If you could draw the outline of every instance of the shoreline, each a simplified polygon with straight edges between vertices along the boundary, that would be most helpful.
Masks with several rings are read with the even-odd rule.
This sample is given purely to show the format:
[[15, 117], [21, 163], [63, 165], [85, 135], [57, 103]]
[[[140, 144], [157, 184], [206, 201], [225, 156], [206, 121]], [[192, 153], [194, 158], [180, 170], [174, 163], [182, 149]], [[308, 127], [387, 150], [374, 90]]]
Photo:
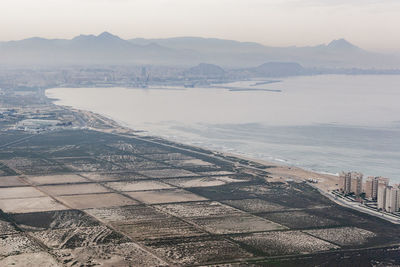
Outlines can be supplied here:
[[[191, 148], [209, 151], [212, 154], [220, 159], [231, 161], [238, 160], [243, 160], [249, 163], [249, 165], [244, 165], [245, 167], [250, 168], [267, 173], [266, 180], [269, 182], [281, 182], [279, 183], [295, 182], [299, 183], [303, 182], [307, 182], [308, 179], [314, 179], [318, 181], [318, 183], [306, 183], [310, 186], [316, 189], [323, 196], [327, 198], [331, 201], [341, 206], [382, 219], [394, 224], [400, 224], [400, 220], [397, 218], [387, 214], [371, 210], [359, 205], [359, 203], [354, 203], [341, 200], [335, 198], [331, 191], [338, 189], [340, 181], [339, 176], [326, 173], [321, 173], [299, 167], [287, 165], [260, 159], [257, 159], [234, 153], [217, 151], [205, 148], [170, 140], [166, 138], [152, 135], [141, 136], [136, 134], [143, 131], [137, 131], [116, 121], [108, 116], [95, 113], [91, 111], [87, 111], [71, 108], [74, 112], [82, 112], [105, 118], [116, 126], [119, 126], [115, 130], [126, 130], [120, 133], [131, 133], [139, 137], [147, 137], [156, 138], [164, 145], [170, 145], [170, 143], [178, 145], [182, 145]], [[251, 167], [252, 163], [260, 164], [263, 168]], [[93, 128], [93, 130], [98, 130], [100, 129]], [[191, 151], [195, 153], [200, 153], [195, 151]]]
[[[86, 110], [79, 109], [69, 106], [54, 103], [58, 99], [50, 99], [52, 105], [55, 105], [77, 113], [83, 114], [88, 117], [94, 116], [98, 119], [100, 118], [108, 127], [108, 129], [102, 129], [94, 127], [87, 127], [90, 129], [103, 132], [119, 134], [127, 134], [134, 135], [139, 138], [143, 137], [154, 138], [158, 144], [175, 146], [181, 148], [186, 147], [195, 149], [191, 152], [200, 153], [196, 150], [202, 150], [210, 152], [214, 156], [220, 159], [227, 160], [243, 166], [252, 169], [266, 173], [266, 180], [269, 182], [278, 182], [282, 183], [295, 182], [300, 183], [305, 182], [309, 179], [314, 179], [318, 183], [306, 183], [320, 192], [319, 193], [338, 205], [380, 218], [394, 224], [400, 224], [399, 220], [389, 215], [367, 209], [363, 207], [347, 201], [340, 201], [333, 196], [331, 191], [339, 188], [340, 181], [339, 176], [327, 173], [323, 173], [287, 164], [275, 162], [254, 158], [247, 156], [230, 152], [217, 151], [210, 149], [189, 144], [150, 134], [149, 131], [139, 130], [132, 129], [129, 125], [104, 114], [101, 114]], [[261, 165], [261, 168], [251, 166], [255, 163]], [[237, 161], [246, 161], [246, 165], [241, 164]], [[144, 132], [149, 133], [145, 135], [140, 135]]]
[[[61, 263], [74, 262], [82, 265], [96, 263], [100, 264], [135, 265], [135, 259], [143, 265], [155, 266], [153, 257], [171, 265], [223, 265], [248, 264], [323, 265], [328, 258], [345, 265], [353, 265], [360, 262], [360, 255], [366, 255], [366, 264], [381, 262], [398, 257], [400, 236], [389, 234], [399, 230], [400, 225], [342, 205], [327, 197], [322, 190], [315, 188], [313, 179], [304, 183], [306, 178], [316, 177], [324, 189], [335, 183], [338, 177], [235, 154], [217, 152], [218, 148], [209, 150], [149, 135], [143, 136], [131, 129], [97, 113], [53, 104], [49, 101], [44, 106], [27, 108], [21, 105], [15, 112], [24, 118], [34, 117], [40, 112], [61, 122], [59, 126], [35, 125], [20, 130], [12, 128], [15, 120], [8, 119], [9, 130], [2, 136], [1, 143], [9, 145], [0, 161], [5, 166], [0, 171], [4, 179], [0, 185], [5, 200], [0, 202], [0, 219], [22, 229], [11, 235], [25, 237], [20, 257], [24, 260], [34, 242], [41, 242], [40, 251], [55, 256], [54, 260]], [[5, 239], [6, 248], [12, 248], [15, 239]], [[69, 248], [68, 253], [58, 253], [66, 243]]]
[[[235, 116], [227, 116], [229, 122], [225, 125], [213, 119], [206, 115], [198, 117], [198, 106], [181, 116], [181, 107], [164, 116], [151, 111], [158, 107], [166, 108], [157, 104], [141, 106], [139, 101], [130, 108], [131, 99], [136, 93], [126, 95], [121, 91], [122, 95], [121, 102], [111, 103], [106, 100], [114, 95], [112, 88], [103, 88], [105, 97], [99, 97], [99, 102], [89, 100], [96, 95], [94, 88], [74, 88], [80, 90], [69, 92], [68, 88], [56, 87], [47, 89], [45, 93], [51, 98], [57, 99], [58, 104], [89, 110], [96, 112], [122, 125], [139, 131], [140, 135], [158, 136], [175, 142], [199, 146], [212, 150], [231, 153], [268, 161], [278, 165], [282, 164], [302, 168], [306, 170], [323, 174], [337, 174], [343, 171], [358, 171], [368, 176], [379, 176], [388, 177], [395, 181], [398, 174], [398, 169], [396, 164], [399, 154], [392, 147], [384, 145], [391, 142], [397, 146], [396, 137], [400, 135], [399, 128], [392, 124], [380, 123], [376, 125], [360, 123], [354, 124], [332, 120], [328, 123], [320, 123], [316, 120], [299, 121], [294, 123], [285, 122], [277, 125], [273, 119], [271, 122], [254, 119], [254, 125], [248, 125], [240, 119], [236, 121]], [[76, 101], [81, 94], [85, 101]], [[245, 130], [255, 133], [248, 136]], [[142, 100], [142, 95], [138, 94], [138, 100]], [[144, 96], [143, 101], [152, 100]], [[115, 89], [128, 89], [121, 87], [115, 87]], [[156, 94], [156, 99], [163, 95]], [[374, 146], [380, 153], [375, 153]], [[86, 94], [85, 89], [92, 90]], [[361, 155], [354, 159], [353, 155]], [[193, 113], [193, 123], [190, 122]], [[304, 133], [308, 138], [304, 139]], [[334, 134], [334, 138], [329, 137]]]
[[[53, 99], [52, 104], [68, 109], [74, 112], [82, 113], [88, 116], [94, 116], [106, 119], [111, 123], [109, 126], [114, 126], [109, 129], [113, 132], [116, 131], [120, 133], [131, 133], [140, 137], [147, 137], [159, 139], [169, 143], [173, 143], [190, 147], [192, 148], [210, 151], [211, 153], [220, 155], [224, 157], [232, 157], [238, 159], [256, 163], [263, 165], [267, 169], [261, 169], [271, 174], [273, 181], [280, 182], [285, 182], [285, 180], [290, 179], [299, 182], [305, 181], [309, 178], [316, 179], [320, 182], [317, 184], [323, 184], [326, 180], [330, 181], [330, 186], [332, 186], [332, 182], [336, 182], [338, 180], [338, 176], [327, 173], [322, 173], [304, 168], [262, 159], [259, 159], [236, 153], [213, 150], [209, 148], [194, 145], [169, 139], [161, 136], [153, 135], [148, 131], [144, 130], [137, 130], [132, 128], [126, 123], [119, 121], [112, 117], [104, 114], [101, 114], [86, 110], [79, 109], [69, 106], [55, 104]], [[95, 128], [90, 128], [94, 130], [110, 132], [106, 130]], [[148, 134], [142, 135], [145, 131]]]
[[[118, 119], [103, 113], [94, 112], [89, 110], [81, 109], [66, 105], [60, 104], [56, 104], [55, 102], [61, 99], [50, 98], [44, 95], [49, 99], [53, 105], [59, 106], [73, 111], [80, 112], [86, 114], [93, 114], [102, 117], [111, 122], [120, 129], [124, 129], [125, 131], [129, 131], [139, 135], [141, 137], [153, 137], [161, 139], [166, 141], [184, 145], [189, 146], [195, 148], [206, 150], [216, 153], [222, 154], [228, 156], [232, 156], [236, 158], [254, 162], [267, 166], [272, 166], [278, 168], [285, 168], [289, 170], [300, 170], [310, 175], [311, 176], [303, 179], [305, 180], [308, 178], [317, 178], [318, 175], [330, 179], [334, 179], [337, 175], [323, 171], [310, 170], [300, 166], [291, 165], [290, 163], [284, 164], [285, 160], [271, 160], [267, 160], [245, 155], [240, 153], [230, 152], [225, 151], [221, 150], [215, 150], [211, 148], [199, 146], [187, 143], [183, 141], [172, 139], [164, 136], [154, 135], [148, 130], [134, 129], [129, 124], [122, 121]], [[293, 179], [292, 177], [288, 178], [286, 179]]]

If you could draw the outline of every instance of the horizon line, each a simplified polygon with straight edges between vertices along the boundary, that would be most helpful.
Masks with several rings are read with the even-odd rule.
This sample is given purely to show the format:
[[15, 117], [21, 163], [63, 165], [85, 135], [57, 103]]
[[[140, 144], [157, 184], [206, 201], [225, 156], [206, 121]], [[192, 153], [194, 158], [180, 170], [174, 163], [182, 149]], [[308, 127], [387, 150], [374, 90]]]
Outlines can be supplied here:
[[157, 38], [152, 38], [136, 37], [124, 39], [118, 35], [112, 33], [108, 31], [103, 31], [98, 34], [79, 34], [69, 38], [57, 38], [37, 36], [33, 36], [20, 39], [16, 39], [6, 40], [0, 41], [0, 43], [15, 42], [38, 38], [38, 39], [53, 40], [66, 40], [70, 41], [80, 36], [91, 36], [98, 37], [104, 34], [108, 34], [120, 38], [121, 40], [128, 41], [136, 39], [153, 40], [157, 39], [160, 40], [170, 39], [185, 38], [195, 38], [212, 40], [213, 39], [215, 40], [232, 41], [240, 43], [249, 43], [261, 45], [265, 47], [280, 48], [288, 48], [295, 47], [299, 48], [306, 47], [315, 47], [323, 45], [328, 45], [335, 41], [344, 41], [356, 47], [364, 49], [354, 44], [346, 39], [342, 37], [334, 39], [330, 41], [311, 45], [301, 46], [296, 45], [280, 46], [273, 46], [266, 44], [254, 41], [241, 41], [233, 39], [226, 39], [219, 37], [208, 37], [189, 35], [185, 35], [169, 37]]

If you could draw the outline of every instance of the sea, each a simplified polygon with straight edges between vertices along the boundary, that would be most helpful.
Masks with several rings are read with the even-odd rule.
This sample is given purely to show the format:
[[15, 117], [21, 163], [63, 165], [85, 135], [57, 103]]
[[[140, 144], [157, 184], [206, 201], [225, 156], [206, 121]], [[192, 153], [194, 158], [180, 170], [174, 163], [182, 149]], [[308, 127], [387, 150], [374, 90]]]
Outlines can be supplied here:
[[172, 140], [213, 150], [232, 153], [262, 160], [277, 162], [318, 172], [337, 174], [342, 171], [360, 171], [366, 176], [382, 176], [390, 178], [393, 183], [400, 183], [400, 75], [316, 75], [283, 78], [279, 79], [262, 79], [221, 84], [205, 88], [191, 88], [164, 86], [145, 88], [53, 88], [46, 91], [48, 97], [56, 99], [56, 104], [99, 113], [135, 130], [141, 131], [143, 135], [158, 136]]

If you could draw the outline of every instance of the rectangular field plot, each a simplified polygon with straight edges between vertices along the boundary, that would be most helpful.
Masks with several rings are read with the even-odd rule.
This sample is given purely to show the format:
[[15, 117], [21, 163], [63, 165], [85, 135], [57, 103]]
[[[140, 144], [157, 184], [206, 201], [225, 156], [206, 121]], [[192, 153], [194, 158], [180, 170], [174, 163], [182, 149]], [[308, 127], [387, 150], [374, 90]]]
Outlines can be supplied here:
[[282, 206], [278, 204], [260, 199], [254, 198], [256, 199], [248, 199], [232, 200], [228, 200], [222, 201], [222, 202], [237, 208], [244, 211], [254, 213], [266, 212], [281, 211], [289, 209], [288, 207]]
[[[88, 157], [92, 154], [89, 147], [84, 145], [80, 145], [71, 144], [67, 145], [56, 145], [43, 151], [43, 154], [47, 157], [51, 158], [68, 157]], [[62, 140], [59, 144], [63, 144]]]
[[321, 198], [320, 194], [317, 190], [312, 188], [306, 184], [305, 185], [296, 183], [292, 183], [290, 187], [286, 185], [274, 184], [266, 184], [261, 183], [242, 187], [241, 186], [240, 190], [249, 194], [257, 195], [261, 199], [262, 199], [284, 206], [292, 208], [310, 208], [329, 207], [332, 203], [327, 199]]
[[0, 257], [0, 266], [29, 266], [52, 267], [62, 267], [61, 263], [58, 263], [49, 253], [43, 252], [39, 252], [35, 253], [26, 253], [10, 256], [6, 258], [2, 259]]
[[173, 187], [164, 183], [158, 181], [148, 180], [144, 180], [146, 181], [142, 181], [122, 182], [112, 182], [106, 183], [106, 185], [118, 191], [140, 191], [151, 190], [166, 189], [173, 188]]
[[4, 219], [0, 217], [0, 236], [5, 235], [6, 235], [18, 232], [18, 231], [14, 226], [14, 225]]
[[208, 187], [224, 185], [231, 183], [244, 182], [247, 180], [241, 180], [226, 176], [221, 176], [219, 177], [212, 177], [192, 178], [170, 179], [168, 179], [168, 183], [175, 185], [179, 187], [187, 188], [196, 187]]
[[2, 259], [0, 257], [0, 266], [29, 266], [52, 267], [62, 267], [61, 263], [58, 263], [49, 253], [43, 252], [39, 252], [35, 253], [26, 253], [10, 256], [6, 258]]
[[43, 193], [33, 187], [27, 186], [23, 187], [16, 187], [0, 188], [0, 199], [22, 198], [39, 197], [41, 197], [46, 196]]
[[220, 180], [215, 178], [209, 177], [203, 177], [201, 178], [190, 178], [172, 179], [168, 179], [167, 182], [176, 186], [185, 188], [196, 187], [205, 187], [218, 186], [226, 184], [226, 182]]
[[35, 232], [29, 233], [48, 247], [53, 249], [70, 248], [93, 246], [103, 244], [120, 244], [118, 243], [128, 242], [128, 239], [123, 236], [104, 226], [97, 226], [93, 227], [85, 227], [62, 229], [57, 229], [42, 231]]
[[153, 178], [174, 178], [185, 177], [198, 176], [197, 174], [192, 172], [181, 169], [161, 169], [157, 170], [151, 170], [139, 171], [139, 173], [148, 177]]
[[364, 244], [377, 235], [375, 233], [366, 230], [354, 227], [343, 227], [341, 228], [335, 228], [323, 229], [309, 230], [303, 231], [321, 239], [329, 241], [342, 246], [359, 246]]
[[109, 144], [109, 146], [114, 147], [121, 150], [125, 152], [130, 152], [136, 154], [166, 154], [170, 153], [170, 151], [162, 148], [156, 144], [152, 144], [141, 141], [140, 141], [133, 143], [129, 143], [121, 142]]
[[161, 239], [166, 238], [186, 237], [193, 236], [197, 236], [206, 235], [207, 233], [197, 229], [193, 226], [174, 217], [166, 216], [163, 218], [159, 218], [155, 220], [143, 220], [136, 222], [127, 224], [125, 223], [113, 226], [118, 230], [123, 232], [129, 236], [137, 240]]
[[128, 170], [141, 170], [159, 168], [164, 168], [168, 166], [166, 165], [161, 163], [131, 155], [114, 155], [110, 156], [105, 156], [99, 157], [102, 159], [106, 161], [111, 162]]
[[181, 203], [171, 204], [155, 205], [156, 208], [173, 215], [179, 217], [193, 218], [196, 217], [211, 217], [218, 216], [239, 215], [243, 213], [235, 209], [217, 202], [211, 202], [207, 201], [205, 202], [199, 202]]
[[249, 215], [241, 215], [239, 216], [213, 217], [192, 219], [193, 222], [202, 227], [208, 231], [215, 234], [224, 234], [241, 233], [261, 231], [266, 231], [288, 229], [283, 226], [278, 224], [255, 216]]
[[151, 191], [147, 191], [129, 192], [126, 194], [142, 202], [149, 204], [171, 203], [176, 202], [182, 202], [195, 201], [208, 200], [200, 196], [184, 190], [178, 189], [164, 189], [166, 190]]
[[340, 248], [338, 246], [297, 231], [281, 231], [276, 232], [256, 233], [243, 236], [231, 237], [235, 240], [241, 242], [258, 250], [268, 256], [285, 255], [300, 254], [311, 253], [321, 251], [323, 251]]
[[0, 176], [6, 176], [7, 174], [1, 167], [5, 166], [3, 164], [2, 166], [0, 162]]
[[109, 162], [103, 161], [98, 160], [93, 158], [55, 158], [56, 161], [62, 164], [68, 168], [74, 171], [85, 172], [112, 171], [125, 169]]
[[159, 255], [160, 255], [179, 265], [192, 265], [213, 263], [218, 262], [222, 262], [228, 260], [232, 261], [236, 259], [248, 258], [253, 256], [251, 253], [243, 249], [236, 244], [225, 239], [208, 237], [200, 237], [196, 238], [172, 240], [168, 242], [160, 241], [144, 242], [145, 245], [149, 247]]
[[[0, 177], [3, 176], [14, 176], [18, 174], [14, 171], [15, 170], [9, 168], [9, 167], [0, 162]], [[1, 152], [0, 154], [1, 156]]]
[[70, 173], [72, 174], [51, 175], [43, 176], [29, 176], [25, 179], [27, 179], [34, 184], [38, 185], [49, 184], [57, 184], [78, 183], [83, 183], [88, 182], [90, 181], [78, 175], [74, 174]]
[[185, 170], [187, 170], [199, 174], [197, 173], [208, 171], [216, 171], [220, 169], [221, 169], [221, 167], [216, 165], [191, 165], [179, 166], [173, 165], [174, 167], [181, 168], [185, 168]]
[[235, 174], [234, 172], [222, 170], [221, 171], [215, 170], [217, 171], [205, 171], [199, 172], [201, 176], [218, 176], [227, 175], [231, 175]]
[[87, 172], [85, 173], [81, 173], [79, 174], [93, 181], [99, 182], [116, 181], [133, 181], [137, 180], [148, 179], [148, 178], [133, 172], [119, 172], [101, 173], [91, 172]]
[[40, 186], [39, 188], [44, 191], [50, 195], [56, 196], [67, 195], [87, 194], [100, 193], [105, 193], [110, 191], [106, 188], [98, 184], [92, 183], [88, 183], [90, 184], [76, 184], [62, 185], [58, 185]]
[[43, 159], [33, 158], [29, 158], [18, 157], [7, 160], [4, 160], [5, 165], [9, 166], [10, 168], [18, 170], [26, 175], [44, 175], [54, 173], [67, 172], [69, 171], [65, 167], [49, 161]]
[[286, 226], [292, 229], [303, 229], [317, 227], [322, 227], [335, 226], [340, 225], [340, 223], [332, 219], [312, 214], [306, 211], [290, 211], [286, 212], [278, 212], [268, 213], [259, 215], [270, 220]]
[[193, 157], [179, 153], [175, 152], [177, 153], [169, 153], [153, 154], [143, 155], [144, 157], [149, 158], [153, 160], [163, 161], [174, 160], [189, 160], [194, 159]]
[[76, 209], [102, 208], [109, 207], [132, 205], [137, 204], [137, 202], [133, 200], [116, 193], [101, 193], [97, 194], [87, 194], [77, 195], [61, 196], [57, 197], [59, 200]]
[[2, 236], [0, 239], [0, 256], [7, 256], [14, 255], [22, 253], [28, 253], [37, 252], [41, 250], [40, 246], [26, 236], [22, 234], [12, 234], [14, 235], [10, 235]]
[[16, 157], [12, 158], [3, 160], [2, 161], [5, 165], [14, 169], [17, 169], [21, 171], [35, 168], [35, 166], [44, 166], [49, 164], [49, 162], [43, 159], [38, 158], [20, 157]]
[[315, 216], [319, 216], [331, 219], [338, 222], [342, 225], [355, 225], [366, 224], [368, 225], [371, 221], [367, 216], [361, 213], [352, 211], [344, 207], [337, 206], [335, 207], [330, 207], [322, 209], [313, 209], [308, 211], [308, 213], [314, 214]]
[[167, 160], [168, 164], [178, 167], [199, 166], [215, 166], [215, 165], [209, 162], [201, 160], [201, 159], [192, 158], [192, 159], [174, 160]]
[[[69, 249], [53, 250], [56, 257], [60, 262], [64, 262], [68, 267], [77, 266], [92, 266], [94, 261], [98, 266], [141, 266], [145, 267], [160, 266], [169, 266], [157, 257], [142, 249], [136, 243], [122, 243], [124, 244], [110, 245], [102, 245]], [[103, 256], [107, 254], [107, 257]]]
[[108, 154], [106, 155], [101, 155], [96, 158], [98, 158], [102, 160], [113, 162], [121, 163], [126, 162], [134, 163], [135, 162], [142, 162], [146, 160], [140, 157], [137, 157], [133, 155], [129, 154], [114, 154], [108, 155]]
[[70, 171], [69, 169], [64, 166], [62, 166], [55, 164], [51, 164], [53, 165], [46, 165], [38, 166], [38, 165], [31, 169], [27, 169], [22, 171], [25, 175], [45, 175], [61, 173], [65, 173]]
[[235, 184], [226, 184], [228, 185], [224, 185], [216, 187], [196, 187], [188, 189], [189, 190], [194, 193], [198, 194], [207, 198], [211, 200], [220, 201], [226, 200], [239, 199], [248, 198], [252, 196], [246, 193], [240, 192], [240, 186], [236, 186]]
[[167, 215], [164, 214], [149, 206], [141, 205], [134, 205], [130, 206], [107, 208], [102, 208], [90, 209], [86, 210], [89, 214], [101, 221], [114, 225], [123, 224], [129, 224], [144, 221], [159, 220], [166, 219]]
[[98, 226], [99, 222], [94, 219], [81, 211], [77, 210], [66, 210], [62, 211], [58, 211], [42, 212], [19, 214], [14, 214], [10, 215], [13, 221], [22, 229], [29, 231], [38, 231], [50, 229], [72, 228], [81, 227]]
[[29, 198], [7, 199], [2, 199], [0, 202], [0, 209], [7, 213], [22, 213], [41, 212], [46, 211], [65, 210], [69, 208], [55, 201], [49, 197], [37, 197], [35, 198]]
[[0, 177], [0, 188], [3, 187], [12, 187], [20, 186], [24, 186], [28, 185], [24, 183], [16, 176], [3, 176], [5, 177]]

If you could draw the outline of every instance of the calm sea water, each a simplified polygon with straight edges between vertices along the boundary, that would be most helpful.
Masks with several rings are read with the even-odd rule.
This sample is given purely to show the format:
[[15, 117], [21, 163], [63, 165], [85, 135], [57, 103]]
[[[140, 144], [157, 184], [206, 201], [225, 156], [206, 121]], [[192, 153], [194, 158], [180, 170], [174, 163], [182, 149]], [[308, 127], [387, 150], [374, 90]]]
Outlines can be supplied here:
[[[137, 130], [145, 130], [151, 135], [156, 135], [182, 142], [212, 149], [241, 154], [255, 158], [279, 161], [321, 172], [337, 173], [343, 170], [356, 170], [368, 175], [380, 175], [388, 177], [400, 183], [400, 76], [368, 76], [322, 75], [318, 76], [295, 77], [282, 79], [279, 83], [255, 85], [258, 81], [247, 81], [228, 84], [227, 87], [248, 88], [252, 90], [232, 90], [217, 88], [174, 88], [170, 87], [145, 89], [111, 88], [55, 88], [46, 91], [47, 96], [58, 99], [56, 103], [103, 114]], [[258, 91], [254, 89], [266, 89], [281, 90], [281, 92]]]

